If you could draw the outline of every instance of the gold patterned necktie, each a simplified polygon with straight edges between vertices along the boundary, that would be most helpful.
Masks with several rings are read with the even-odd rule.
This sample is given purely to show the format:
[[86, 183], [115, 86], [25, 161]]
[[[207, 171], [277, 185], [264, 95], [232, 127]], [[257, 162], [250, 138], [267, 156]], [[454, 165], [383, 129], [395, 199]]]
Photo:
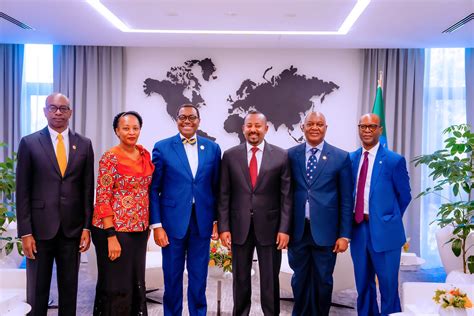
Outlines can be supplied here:
[[58, 134], [57, 138], [58, 140], [56, 148], [56, 155], [58, 163], [61, 173], [62, 176], [64, 176], [67, 165], [66, 150], [62, 134]]

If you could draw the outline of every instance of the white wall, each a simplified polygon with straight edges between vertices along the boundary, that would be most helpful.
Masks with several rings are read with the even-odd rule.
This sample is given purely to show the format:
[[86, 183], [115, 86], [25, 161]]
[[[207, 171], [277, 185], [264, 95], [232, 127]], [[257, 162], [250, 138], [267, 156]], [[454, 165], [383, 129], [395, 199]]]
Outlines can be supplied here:
[[[125, 92], [126, 110], [137, 110], [144, 117], [144, 124], [139, 143], [151, 150], [155, 141], [177, 134], [177, 127], [166, 112], [166, 105], [161, 95], [153, 94], [148, 98], [143, 91], [143, 83], [146, 78], [161, 80], [166, 79], [166, 74], [172, 66], [182, 66], [185, 60], [211, 58], [217, 69], [216, 74], [218, 78], [208, 82], [199, 77], [202, 84], [201, 93], [208, 105], [201, 110], [201, 129], [215, 137], [223, 150], [227, 149], [239, 143], [237, 135], [228, 133], [222, 128], [230, 105], [227, 101], [229, 94], [235, 97], [235, 92], [246, 78], [258, 83], [264, 82], [262, 76], [266, 68], [273, 66], [273, 70], [266, 76], [277, 75], [292, 65], [298, 69], [298, 73], [336, 83], [340, 88], [327, 96], [322, 104], [316, 100], [315, 108], [326, 115], [328, 126], [326, 140], [334, 145], [349, 151], [354, 150], [358, 145], [356, 129], [361, 87], [362, 56], [360, 50], [344, 49], [295, 50], [281, 49], [230, 49], [154, 48], [128, 47], [126, 51], [126, 76]], [[270, 142], [288, 148], [297, 144], [288, 135], [285, 127], [280, 127], [277, 132], [271, 125], [266, 139]]]

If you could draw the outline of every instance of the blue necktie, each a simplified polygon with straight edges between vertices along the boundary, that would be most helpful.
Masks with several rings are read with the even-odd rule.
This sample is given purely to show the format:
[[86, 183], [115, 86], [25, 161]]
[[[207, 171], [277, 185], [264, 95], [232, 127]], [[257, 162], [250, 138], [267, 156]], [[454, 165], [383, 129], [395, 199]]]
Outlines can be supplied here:
[[317, 162], [316, 153], [318, 152], [318, 148], [311, 148], [311, 154], [309, 158], [308, 159], [306, 169], [306, 175], [308, 180], [311, 181], [313, 180], [316, 170], [316, 166]]

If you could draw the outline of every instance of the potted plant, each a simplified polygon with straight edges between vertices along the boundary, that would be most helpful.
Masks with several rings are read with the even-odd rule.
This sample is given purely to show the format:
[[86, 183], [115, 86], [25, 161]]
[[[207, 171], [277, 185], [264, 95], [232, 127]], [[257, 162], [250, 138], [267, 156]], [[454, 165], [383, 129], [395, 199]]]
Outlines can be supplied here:
[[[13, 153], [12, 157], [7, 157], [4, 161], [0, 162], [0, 254], [3, 256], [8, 256], [13, 250], [16, 244], [18, 252], [22, 257], [23, 256], [21, 240], [15, 236], [6, 236], [8, 225], [16, 221], [15, 205], [14, 201], [15, 185], [15, 170], [16, 154]], [[3, 143], [0, 143], [0, 148], [7, 145]]]
[[439, 313], [441, 315], [467, 315], [467, 309], [471, 309], [473, 307], [472, 302], [466, 293], [462, 291], [458, 288], [453, 288], [449, 290], [441, 289], [436, 289], [433, 299], [439, 306], [440, 304]]
[[226, 247], [221, 244], [220, 240], [211, 240], [210, 247], [210, 253], [209, 268], [210, 266], [209, 272], [211, 276], [217, 277], [223, 275], [227, 272], [232, 272], [232, 254], [230, 250]]
[[[451, 245], [452, 251], [457, 258], [461, 256], [462, 260], [464, 273], [474, 273], [474, 255], [468, 255], [468, 252], [471, 247], [467, 243], [469, 236], [474, 233], [474, 203], [473, 199], [474, 183], [474, 157], [473, 153], [474, 143], [474, 136], [469, 125], [465, 124], [453, 125], [444, 130], [442, 134], [447, 134], [448, 138], [444, 142], [444, 148], [438, 150], [431, 154], [418, 156], [414, 160], [415, 166], [422, 165], [426, 165], [431, 171], [429, 175], [434, 181], [434, 186], [427, 188], [418, 195], [417, 198], [429, 194], [438, 194], [447, 202], [440, 205], [437, 217], [432, 223], [435, 222], [442, 228], [448, 226], [453, 227], [452, 236], [446, 243]], [[452, 193], [452, 198], [444, 196], [440, 193], [444, 188], [448, 188]]]

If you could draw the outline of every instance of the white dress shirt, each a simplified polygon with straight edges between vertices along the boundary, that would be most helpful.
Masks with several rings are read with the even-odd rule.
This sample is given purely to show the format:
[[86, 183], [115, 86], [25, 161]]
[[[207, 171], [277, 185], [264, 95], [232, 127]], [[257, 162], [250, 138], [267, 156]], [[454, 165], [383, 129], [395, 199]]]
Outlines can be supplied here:
[[[368, 168], [366, 180], [364, 190], [364, 214], [369, 214], [369, 203], [370, 187], [372, 175], [373, 168], [375, 160], [376, 155], [380, 145], [380, 143], [378, 143], [369, 150], [362, 148], [362, 152], [358, 169], [357, 177], [356, 182], [356, 198], [357, 196], [357, 186], [359, 179], [360, 172], [364, 159], [364, 153], [367, 151], [369, 152], [368, 157]], [[354, 213], [355, 211], [355, 203], [354, 205]]]
[[246, 147], [247, 145], [247, 158], [249, 168], [250, 166], [250, 162], [253, 154], [252, 149], [253, 147], [257, 147], [258, 149], [256, 153], [255, 154], [257, 162], [257, 176], [259, 173], [262, 160], [265, 141], [262, 141], [258, 146], [254, 146], [250, 144], [247, 141]]
[[68, 162], [69, 154], [69, 129], [68, 127], [61, 133], [59, 133], [53, 129], [48, 125], [48, 129], [50, 134], [53, 146], [56, 155], [58, 139], [58, 135], [61, 134], [63, 137], [63, 141], [65, 146], [66, 152], [66, 158]]

